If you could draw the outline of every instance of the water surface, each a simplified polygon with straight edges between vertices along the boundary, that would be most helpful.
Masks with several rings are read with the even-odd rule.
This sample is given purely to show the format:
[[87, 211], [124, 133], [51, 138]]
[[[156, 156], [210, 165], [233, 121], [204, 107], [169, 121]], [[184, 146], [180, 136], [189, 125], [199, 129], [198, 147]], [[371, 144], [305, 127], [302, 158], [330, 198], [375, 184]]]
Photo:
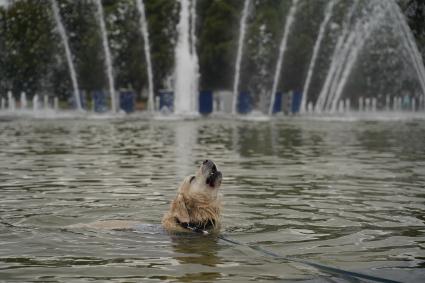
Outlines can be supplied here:
[[23, 282], [156, 282], [160, 281], [191, 282], [226, 281], [230, 282], [295, 280], [321, 282], [344, 281], [338, 277], [304, 265], [270, 257], [246, 247], [235, 246], [213, 237], [194, 235], [183, 237], [127, 231], [116, 231], [66, 228], [67, 225], [114, 219], [137, 220], [143, 223], [158, 224], [183, 177], [194, 172], [204, 158], [213, 158], [224, 175], [222, 191], [224, 198], [223, 231], [228, 237], [282, 254], [344, 269], [407, 282], [424, 280], [425, 276], [425, 189], [425, 123], [419, 120], [397, 121], [329, 121], [302, 119], [290, 119], [265, 122], [214, 120], [180, 121], [94, 120], [20, 120], [0, 121], [0, 280]]

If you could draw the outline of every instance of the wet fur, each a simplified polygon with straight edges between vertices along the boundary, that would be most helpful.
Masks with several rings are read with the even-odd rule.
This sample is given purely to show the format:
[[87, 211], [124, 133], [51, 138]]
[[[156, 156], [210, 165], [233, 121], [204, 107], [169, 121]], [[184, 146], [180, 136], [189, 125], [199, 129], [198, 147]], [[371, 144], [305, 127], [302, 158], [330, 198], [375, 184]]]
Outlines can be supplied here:
[[221, 197], [216, 188], [214, 192], [204, 192], [201, 190], [191, 188], [190, 180], [190, 176], [185, 178], [178, 190], [178, 193], [171, 203], [169, 211], [164, 216], [162, 220], [162, 225], [166, 230], [174, 232], [187, 232], [188, 230], [182, 227], [179, 223], [186, 223], [203, 224], [212, 223], [213, 225], [212, 231], [218, 231], [220, 227], [221, 203]]
[[[208, 178], [211, 178], [212, 165], [216, 171], [215, 163], [205, 161], [198, 170], [195, 176], [189, 176], [184, 179], [178, 190], [178, 194], [172, 201], [169, 209], [164, 216], [162, 220], [162, 226], [169, 232], [188, 232], [192, 231], [184, 227], [180, 224], [184, 223], [196, 226], [208, 226], [208, 232], [217, 232], [220, 228], [221, 196], [218, 191], [221, 184], [221, 174], [218, 170], [220, 177], [209, 184]], [[132, 229], [141, 223], [136, 221], [114, 220], [107, 220], [105, 221], [98, 221], [86, 224], [75, 224], [66, 227], [69, 228], [88, 228], [97, 229], [120, 230]], [[190, 182], [192, 177], [196, 177], [195, 182]]]

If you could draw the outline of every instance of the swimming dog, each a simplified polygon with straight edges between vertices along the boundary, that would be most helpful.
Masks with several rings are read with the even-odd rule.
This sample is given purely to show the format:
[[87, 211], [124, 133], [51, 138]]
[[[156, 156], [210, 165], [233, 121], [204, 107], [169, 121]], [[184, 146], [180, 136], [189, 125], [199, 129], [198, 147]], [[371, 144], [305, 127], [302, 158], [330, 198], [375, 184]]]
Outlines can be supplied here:
[[190, 231], [206, 233], [218, 231], [220, 227], [221, 203], [222, 198], [219, 190], [222, 180], [222, 174], [211, 160], [204, 160], [200, 166], [195, 175], [187, 176], [183, 181], [178, 190], [177, 195], [171, 202], [169, 211], [165, 214], [162, 220], [162, 224], [165, 229], [170, 232], [181, 232]]
[[[177, 195], [172, 201], [169, 209], [162, 218], [162, 227], [168, 232], [198, 232], [206, 234], [219, 231], [220, 225], [221, 195], [218, 190], [221, 185], [222, 179], [222, 174], [211, 160], [204, 160], [200, 166], [195, 175], [187, 176], [179, 187]], [[66, 227], [71, 228], [87, 228], [98, 229], [121, 230], [133, 230], [142, 231], [147, 230], [160, 232], [160, 225], [148, 224], [142, 224], [137, 221], [113, 220], [104, 220], [86, 224], [75, 224]]]

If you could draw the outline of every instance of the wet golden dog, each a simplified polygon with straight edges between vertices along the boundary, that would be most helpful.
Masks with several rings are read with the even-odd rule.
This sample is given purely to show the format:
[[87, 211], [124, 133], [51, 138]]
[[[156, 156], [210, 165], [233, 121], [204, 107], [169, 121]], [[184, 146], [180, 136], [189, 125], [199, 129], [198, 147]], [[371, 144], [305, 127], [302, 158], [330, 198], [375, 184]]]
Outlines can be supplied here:
[[[172, 200], [169, 211], [164, 216], [162, 220], [162, 226], [169, 232], [188, 232], [192, 231], [197, 232], [206, 233], [218, 231], [220, 227], [221, 196], [218, 190], [221, 184], [222, 179], [222, 175], [213, 162], [209, 160], [205, 160], [201, 165], [196, 174], [185, 178], [183, 182], [179, 187], [177, 196]], [[66, 227], [71, 228], [82, 228], [122, 230], [127, 229], [135, 230], [152, 229], [151, 224], [143, 224], [137, 221], [113, 220], [105, 220], [86, 224], [75, 224]]]
[[222, 173], [218, 171], [216, 165], [210, 160], [205, 160], [201, 165], [195, 175], [187, 176], [179, 187], [177, 196], [172, 200], [169, 211], [164, 216], [162, 220], [162, 224], [165, 229], [172, 232], [192, 231], [205, 233], [218, 231], [220, 227], [221, 195], [218, 190], [221, 184], [222, 178]]

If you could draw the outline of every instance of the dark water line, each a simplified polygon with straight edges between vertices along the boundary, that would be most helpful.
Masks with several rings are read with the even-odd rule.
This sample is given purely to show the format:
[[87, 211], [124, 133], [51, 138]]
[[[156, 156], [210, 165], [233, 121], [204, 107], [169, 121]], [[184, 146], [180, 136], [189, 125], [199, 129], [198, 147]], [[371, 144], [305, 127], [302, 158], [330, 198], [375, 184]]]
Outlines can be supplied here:
[[247, 247], [253, 250], [258, 251], [264, 254], [272, 257], [303, 264], [316, 268], [327, 273], [343, 275], [344, 277], [359, 278], [369, 280], [377, 282], [388, 283], [401, 283], [400, 281], [396, 281], [365, 274], [345, 270], [330, 266], [320, 264], [308, 261], [298, 259], [280, 255], [271, 251], [266, 250], [258, 246], [254, 246], [234, 240], [223, 235], [219, 235], [218, 238], [226, 242], [236, 245]]

